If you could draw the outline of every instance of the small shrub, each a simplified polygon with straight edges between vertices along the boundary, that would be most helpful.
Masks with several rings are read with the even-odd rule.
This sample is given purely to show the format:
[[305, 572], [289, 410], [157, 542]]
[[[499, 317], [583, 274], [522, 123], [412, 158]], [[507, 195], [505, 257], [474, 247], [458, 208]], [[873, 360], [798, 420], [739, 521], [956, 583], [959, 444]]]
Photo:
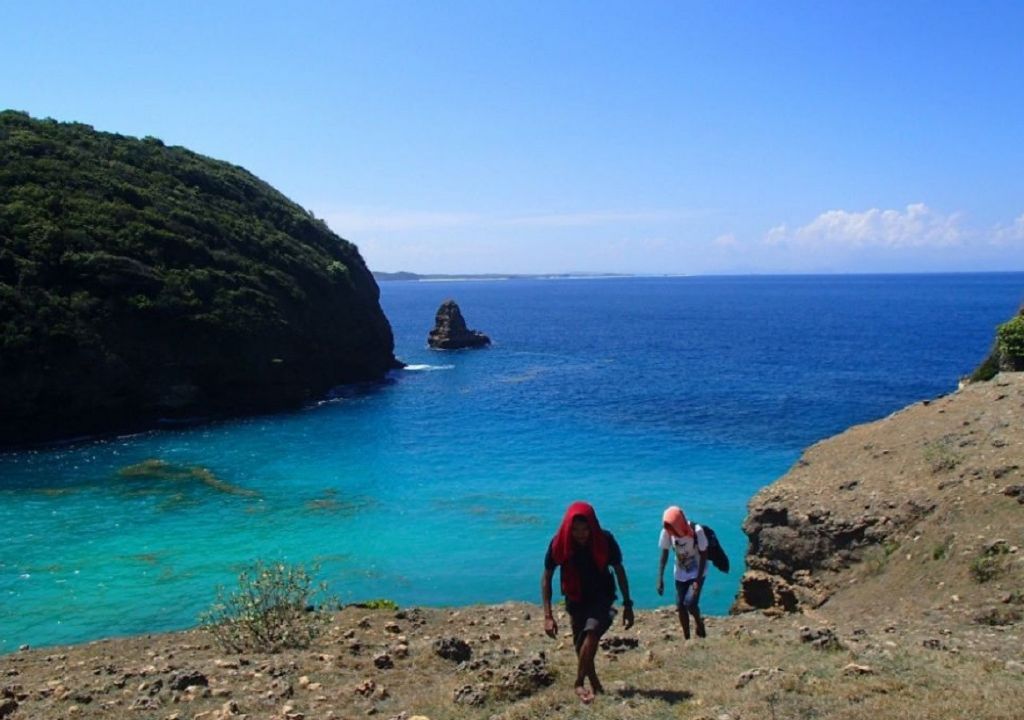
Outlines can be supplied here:
[[862, 562], [866, 573], [869, 575], [879, 575], [885, 570], [891, 553], [887, 552], [883, 546], [875, 546], [870, 548], [864, 553]]
[[998, 348], [992, 352], [988, 356], [974, 371], [969, 378], [971, 382], [985, 382], [991, 380], [999, 371], [1000, 354]]
[[1005, 573], [1007, 568], [1006, 556], [1009, 552], [1008, 546], [1004, 543], [997, 543], [983, 550], [981, 554], [970, 563], [970, 573], [974, 580], [980, 583], [985, 583], [999, 577]]
[[924, 458], [933, 473], [937, 473], [954, 469], [962, 460], [962, 457], [951, 448], [946, 439], [927, 444], [924, 449]]
[[353, 605], [360, 608], [376, 610], [398, 610], [399, 608], [398, 604], [393, 600], [385, 598], [377, 598], [355, 603]]
[[1022, 613], [1020, 609], [1015, 607], [993, 607], [978, 612], [973, 618], [976, 623], [989, 626], [1005, 626], [1014, 624], [1018, 622], [1022, 619]]
[[952, 535], [948, 535], [942, 542], [935, 545], [932, 550], [932, 559], [937, 561], [945, 559], [947, 557], [954, 538]]
[[997, 339], [998, 347], [1003, 356], [1014, 361], [1024, 361], [1024, 315], [1019, 315], [997, 327]]
[[276, 652], [286, 648], [300, 648], [308, 646], [330, 619], [327, 613], [313, 609], [312, 601], [318, 596], [324, 596], [321, 607], [328, 604], [325, 583], [314, 584], [315, 566], [311, 574], [304, 566], [259, 561], [239, 574], [237, 590], [230, 594], [225, 594], [224, 588], [218, 588], [216, 600], [210, 609], [200, 614], [200, 623], [209, 630], [219, 644], [227, 651]]

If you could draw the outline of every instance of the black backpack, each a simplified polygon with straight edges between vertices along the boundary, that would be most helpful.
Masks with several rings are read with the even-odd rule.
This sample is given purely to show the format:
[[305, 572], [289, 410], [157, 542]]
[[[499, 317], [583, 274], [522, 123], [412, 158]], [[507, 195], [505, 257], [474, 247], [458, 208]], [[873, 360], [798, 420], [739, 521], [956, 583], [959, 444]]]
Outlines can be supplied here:
[[702, 528], [707, 540], [707, 557], [714, 566], [720, 571], [728, 574], [730, 566], [729, 560], [716, 535], [711, 527], [702, 524]]

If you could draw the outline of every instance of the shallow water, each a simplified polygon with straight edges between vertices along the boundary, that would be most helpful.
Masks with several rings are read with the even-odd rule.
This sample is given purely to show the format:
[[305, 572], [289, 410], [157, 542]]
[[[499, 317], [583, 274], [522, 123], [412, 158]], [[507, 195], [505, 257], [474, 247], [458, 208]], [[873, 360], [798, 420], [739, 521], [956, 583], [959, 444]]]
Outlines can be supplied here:
[[[638, 607], [666, 603], [654, 593], [660, 511], [672, 503], [715, 528], [735, 565], [731, 575], [712, 572], [702, 605], [713, 614], [726, 612], [737, 587], [746, 542], [740, 528], [749, 496], [785, 472], [807, 444], [916, 401], [950, 391], [988, 352], [995, 325], [1014, 313], [1024, 293], [1024, 273], [976, 275], [546, 280], [382, 284], [382, 302], [396, 332], [396, 354], [411, 365], [383, 385], [342, 389], [333, 400], [298, 412], [93, 441], [53, 449], [0, 455], [0, 650], [189, 626], [240, 569], [257, 558], [320, 563], [322, 576], [345, 602], [385, 596], [405, 605], [441, 605], [537, 599], [543, 551], [568, 502], [587, 498], [621, 543]], [[439, 353], [424, 347], [437, 305], [450, 296], [459, 302], [470, 326], [490, 334], [495, 344], [487, 351]]]

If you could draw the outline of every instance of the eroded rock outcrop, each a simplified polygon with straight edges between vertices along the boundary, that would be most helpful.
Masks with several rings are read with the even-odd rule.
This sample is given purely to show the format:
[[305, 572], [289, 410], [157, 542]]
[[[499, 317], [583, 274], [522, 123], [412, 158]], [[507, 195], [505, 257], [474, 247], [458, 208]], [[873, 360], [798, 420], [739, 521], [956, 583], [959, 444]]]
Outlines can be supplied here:
[[490, 338], [481, 332], [468, 329], [459, 307], [455, 301], [448, 299], [439, 308], [436, 315], [435, 326], [428, 335], [428, 345], [435, 349], [450, 350], [468, 348], [480, 348], [490, 345]]
[[[749, 539], [745, 573], [732, 611], [793, 612], [837, 604], [875, 603], [884, 595], [888, 607], [900, 606], [910, 613], [930, 604], [941, 608], [949, 596], [996, 597], [997, 586], [971, 579], [972, 567], [994, 537], [1010, 535], [1017, 546], [1024, 537], [1013, 489], [1021, 481], [1024, 449], [1024, 373], [1002, 373], [990, 383], [973, 383], [945, 397], [914, 404], [881, 420], [856, 427], [811, 446], [785, 476], [760, 491], [750, 502], [743, 528]], [[1007, 560], [1004, 584], [1010, 583], [1019, 564]]]

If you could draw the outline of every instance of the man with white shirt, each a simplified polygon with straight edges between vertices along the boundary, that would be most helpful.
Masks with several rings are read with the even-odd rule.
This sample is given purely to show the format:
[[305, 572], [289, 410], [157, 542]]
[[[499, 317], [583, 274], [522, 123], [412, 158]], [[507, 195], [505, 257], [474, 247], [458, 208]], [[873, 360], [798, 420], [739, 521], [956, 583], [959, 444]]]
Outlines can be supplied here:
[[688, 522], [681, 508], [673, 506], [665, 510], [663, 517], [663, 527], [659, 538], [660, 556], [658, 577], [656, 586], [657, 594], [662, 595], [664, 591], [663, 578], [669, 552], [673, 551], [675, 558], [674, 576], [677, 596], [676, 605], [685, 640], [691, 639], [689, 617], [693, 615], [697, 637], [706, 637], [705, 627], [699, 609], [699, 599], [706, 570], [708, 541], [703, 529], [699, 524], [692, 524]]

